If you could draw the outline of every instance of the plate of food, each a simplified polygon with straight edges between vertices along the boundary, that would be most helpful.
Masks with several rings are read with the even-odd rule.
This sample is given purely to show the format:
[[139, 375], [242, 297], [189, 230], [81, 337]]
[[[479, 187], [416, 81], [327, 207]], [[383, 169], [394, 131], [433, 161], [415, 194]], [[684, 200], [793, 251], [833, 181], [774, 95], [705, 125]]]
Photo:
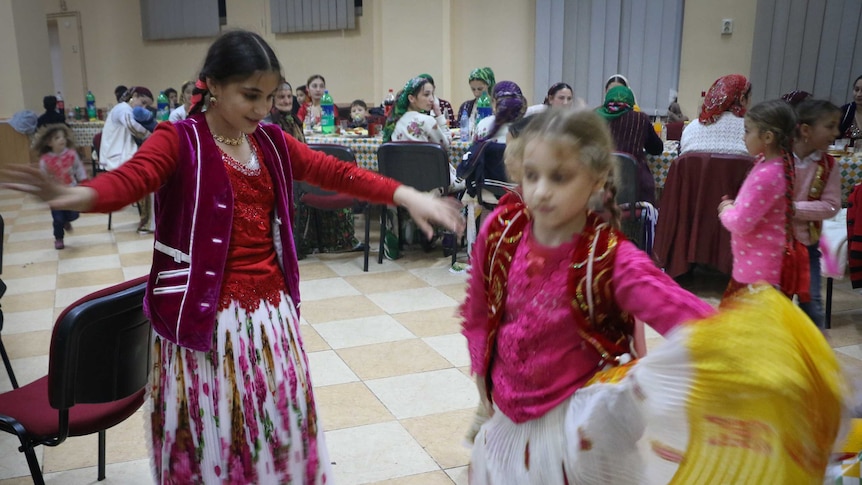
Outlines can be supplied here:
[[342, 132], [342, 135], [346, 137], [352, 137], [356, 138], [361, 137], [368, 137], [368, 130], [364, 128], [360, 127], [355, 128], [349, 128]]

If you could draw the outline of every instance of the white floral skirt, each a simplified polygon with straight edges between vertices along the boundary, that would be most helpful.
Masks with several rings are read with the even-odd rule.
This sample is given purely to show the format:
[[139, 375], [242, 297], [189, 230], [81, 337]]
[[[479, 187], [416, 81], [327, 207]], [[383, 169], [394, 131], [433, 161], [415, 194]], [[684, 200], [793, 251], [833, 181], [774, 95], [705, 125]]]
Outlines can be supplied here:
[[283, 295], [277, 307], [263, 300], [254, 312], [248, 313], [234, 302], [226, 309], [218, 313], [213, 349], [207, 352], [192, 351], [157, 337], [154, 342], [154, 369], [151, 388], [153, 464], [156, 483], [255, 484], [314, 484], [333, 483], [323, 430], [317, 420], [307, 359], [303, 349], [299, 328], [299, 321], [289, 296]]

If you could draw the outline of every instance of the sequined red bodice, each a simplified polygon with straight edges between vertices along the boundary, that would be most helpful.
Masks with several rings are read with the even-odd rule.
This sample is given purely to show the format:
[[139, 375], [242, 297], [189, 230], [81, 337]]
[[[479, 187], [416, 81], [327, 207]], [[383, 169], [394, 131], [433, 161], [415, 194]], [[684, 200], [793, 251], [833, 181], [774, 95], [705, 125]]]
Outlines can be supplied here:
[[[284, 279], [278, 263], [274, 247], [271, 222], [275, 199], [271, 176], [261, 162], [257, 168], [249, 168], [243, 163], [236, 161], [223, 152], [222, 156], [234, 193], [234, 207], [232, 229], [220, 300], [219, 309], [224, 310], [232, 300], [248, 311], [256, 310], [262, 298], [275, 304], [279, 298], [279, 291], [286, 290]], [[261, 160], [262, 154], [250, 136], [248, 139], [255, 153], [257, 160]]]

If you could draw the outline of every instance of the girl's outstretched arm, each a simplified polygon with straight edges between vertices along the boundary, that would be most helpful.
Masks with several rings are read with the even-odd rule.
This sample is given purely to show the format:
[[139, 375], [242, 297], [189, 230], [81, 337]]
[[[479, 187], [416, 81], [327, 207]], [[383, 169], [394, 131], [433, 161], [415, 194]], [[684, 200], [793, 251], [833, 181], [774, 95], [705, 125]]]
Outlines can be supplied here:
[[25, 166], [10, 166], [0, 171], [0, 186], [34, 195], [46, 202], [53, 210], [71, 210], [85, 212], [91, 209], [96, 197], [96, 192], [91, 188], [83, 186], [70, 187], [56, 182], [52, 178], [37, 168]]

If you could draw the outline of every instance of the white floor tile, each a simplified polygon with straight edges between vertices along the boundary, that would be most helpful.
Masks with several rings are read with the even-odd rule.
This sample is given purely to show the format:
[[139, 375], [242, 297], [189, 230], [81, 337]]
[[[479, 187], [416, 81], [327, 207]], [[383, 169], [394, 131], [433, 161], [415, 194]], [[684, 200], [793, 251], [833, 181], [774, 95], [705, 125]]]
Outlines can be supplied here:
[[54, 322], [54, 313], [53, 309], [41, 309], [39, 310], [20, 312], [4, 312], [4, 318], [2, 334], [7, 335], [44, 330], [52, 330]]
[[141, 252], [152, 252], [154, 243], [152, 236], [142, 236], [141, 240], [136, 240], [117, 243], [118, 253], [123, 254]]
[[855, 358], [858, 359], [862, 359], [862, 344], [855, 345], [840, 347], [833, 350]]
[[409, 271], [432, 286], [440, 286], [453, 284], [466, 283], [468, 274], [466, 272], [460, 273], [453, 273], [449, 271], [450, 265], [444, 266], [436, 266], [428, 268], [414, 269]]
[[400, 424], [396, 422], [383, 423], [331, 431], [325, 433], [335, 476], [333, 482], [342, 485], [364, 484], [398, 477], [439, 470], [438, 466], [435, 462]]
[[44, 241], [47, 239], [53, 239], [53, 231], [50, 220], [43, 230], [27, 231], [20, 231], [10, 234], [7, 240], [11, 243], [29, 241]]
[[378, 316], [336, 321], [313, 325], [314, 329], [320, 334], [333, 349], [352, 347], [415, 338], [413, 334], [389, 315]]
[[99, 256], [63, 259], [58, 262], [58, 274], [62, 274], [120, 268], [122, 267], [119, 256], [120, 255], [114, 254]]
[[54, 290], [56, 287], [57, 274], [46, 275], [23, 278], [8, 279], [4, 280], [8, 287], [6, 295], [19, 295], [42, 291]]
[[106, 477], [104, 481], [97, 481], [97, 467], [89, 467], [53, 473], [45, 475], [46, 485], [94, 484], [103, 485], [152, 485], [153, 478], [149, 459], [145, 459], [106, 465]]
[[[49, 360], [47, 355], [37, 356], [11, 360], [11, 365], [19, 386], [23, 386], [32, 382], [48, 374], [48, 364]], [[11, 383], [4, 367], [0, 366], [0, 392], [5, 392], [12, 389]]]
[[111, 285], [95, 285], [91, 286], [86, 286], [57, 289], [55, 293], [55, 307], [60, 307], [64, 308], [70, 305], [79, 299], [92, 293], [107, 287]]
[[397, 419], [402, 419], [475, 407], [479, 400], [474, 382], [456, 368], [425, 372], [365, 381], [368, 386]]
[[341, 278], [326, 278], [316, 280], [304, 281], [300, 281], [300, 293], [303, 301], [311, 301], [334, 298], [345, 296], [359, 295], [361, 293]]
[[[0, 434], [0, 479], [16, 477], [29, 477], [30, 473], [26, 458], [18, 449], [20, 442], [15, 435], [4, 432]], [[36, 447], [35, 452], [40, 464], [42, 463], [43, 447]]]
[[[337, 274], [342, 277], [347, 276], [366, 274], [363, 270], [363, 258], [362, 253], [358, 253], [358, 257], [350, 260], [332, 261], [325, 262], [325, 264]], [[377, 255], [373, 251], [369, 258], [369, 268], [368, 273], [379, 273], [397, 271], [401, 271], [404, 269], [395, 262], [384, 258], [382, 265], [377, 263]]]
[[450, 334], [423, 338], [424, 341], [456, 367], [463, 367], [471, 364], [466, 338], [460, 334]]
[[131, 266], [123, 268], [124, 279], [127, 280], [133, 279], [142, 276], [150, 274], [151, 265], [143, 265], [141, 266]]
[[335, 352], [331, 350], [314, 352], [308, 354], [308, 358], [312, 379], [312, 383], [314, 387], [319, 387], [346, 383], [351, 382], [356, 382], [360, 380], [353, 372]]
[[[59, 258], [58, 251], [52, 247], [49, 249], [40, 249], [32, 251], [11, 253], [12, 252], [4, 252], [3, 259], [3, 266], [20, 265], [24, 265], [34, 263], [57, 261]], [[50, 243], [46, 243], [47, 247]], [[48, 237], [51, 238], [50, 234]]]
[[453, 468], [445, 470], [445, 472], [453, 481], [457, 485], [468, 485], [468, 467], [466, 466], [461, 467]]
[[431, 287], [413, 289], [383, 293], [378, 293], [366, 296], [388, 313], [393, 314], [402, 313], [410, 311], [418, 311], [446, 307], [455, 307], [459, 303], [435, 288]]

